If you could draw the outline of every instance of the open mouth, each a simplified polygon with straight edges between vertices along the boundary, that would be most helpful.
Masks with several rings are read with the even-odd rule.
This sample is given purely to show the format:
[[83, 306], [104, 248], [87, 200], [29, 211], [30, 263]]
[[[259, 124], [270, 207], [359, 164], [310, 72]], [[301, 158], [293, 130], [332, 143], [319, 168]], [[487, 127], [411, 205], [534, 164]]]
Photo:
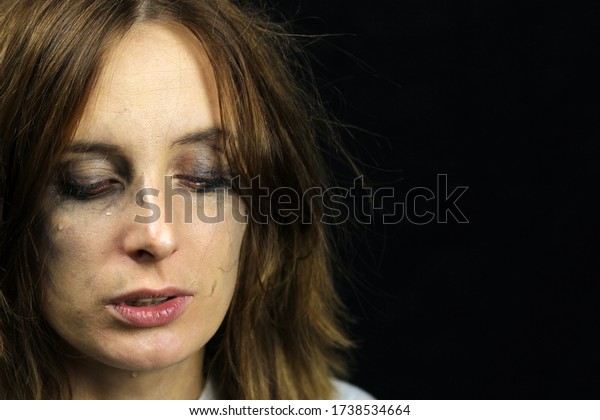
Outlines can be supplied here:
[[153, 306], [161, 304], [169, 300], [176, 298], [176, 296], [169, 296], [165, 297], [155, 297], [141, 298], [129, 299], [124, 302], [127, 306], [142, 307]]
[[186, 291], [173, 288], [166, 288], [162, 290], [157, 290], [141, 289], [121, 296], [115, 299], [106, 306], [119, 321], [133, 327], [144, 328], [164, 326], [176, 320], [184, 311], [193, 298], [192, 294]]

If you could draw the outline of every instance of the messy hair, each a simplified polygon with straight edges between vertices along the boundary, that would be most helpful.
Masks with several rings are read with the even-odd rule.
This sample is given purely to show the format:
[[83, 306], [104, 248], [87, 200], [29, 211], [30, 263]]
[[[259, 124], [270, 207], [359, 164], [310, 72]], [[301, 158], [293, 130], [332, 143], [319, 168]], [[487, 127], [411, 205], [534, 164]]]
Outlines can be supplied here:
[[[282, 24], [274, 24], [258, 9], [246, 3], [219, 0], [0, 0], [0, 397], [15, 399], [63, 399], [72, 397], [59, 337], [42, 318], [36, 293], [44, 279], [43, 264], [45, 253], [41, 239], [45, 221], [42, 198], [55, 176], [56, 167], [67, 150], [84, 107], [109, 51], [131, 28], [148, 21], [182, 25], [191, 30], [205, 48], [215, 72], [221, 108], [222, 146], [233, 174], [247, 187], [257, 175], [263, 188], [286, 186], [297, 190], [301, 198], [311, 187], [325, 187], [329, 181], [322, 151], [323, 143], [334, 144], [337, 140], [315, 92], [314, 84], [296, 42]], [[342, 355], [350, 343], [340, 323], [345, 319], [332, 280], [332, 248], [326, 226], [320, 222], [322, 207], [315, 201], [303, 205], [313, 223], [257, 223], [258, 217], [250, 217], [241, 249], [237, 284], [232, 303], [220, 329], [207, 345], [204, 372], [211, 377], [220, 399], [321, 399], [334, 397], [331, 379], [346, 372]], [[264, 212], [254, 190], [246, 199], [252, 212]]]

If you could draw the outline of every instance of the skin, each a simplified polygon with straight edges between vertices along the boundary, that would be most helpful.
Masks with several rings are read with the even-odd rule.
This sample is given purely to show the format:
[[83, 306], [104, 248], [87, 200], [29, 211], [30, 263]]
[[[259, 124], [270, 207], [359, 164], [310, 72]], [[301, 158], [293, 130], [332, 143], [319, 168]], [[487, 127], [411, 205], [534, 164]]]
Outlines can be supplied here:
[[[48, 280], [43, 284], [40, 295], [44, 317], [65, 343], [68, 368], [75, 398], [112, 399], [197, 399], [203, 387], [202, 366], [205, 346], [223, 321], [235, 289], [239, 255], [245, 226], [234, 221], [230, 211], [241, 202], [233, 195], [225, 196], [224, 221], [208, 224], [197, 216], [199, 206], [209, 216], [217, 213], [216, 194], [196, 192], [199, 178], [225, 173], [220, 155], [210, 140], [177, 142], [188, 134], [220, 127], [220, 110], [213, 70], [200, 42], [183, 27], [144, 23], [133, 28], [111, 51], [76, 130], [72, 149], [65, 158], [63, 169], [67, 182], [94, 186], [91, 198], [77, 199], [69, 189], [58, 186], [50, 192], [49, 255], [45, 264]], [[192, 296], [181, 316], [167, 325], [147, 328], [128, 325], [117, 318], [108, 303], [117, 297], [141, 289], [161, 290], [167, 287], [179, 288]], [[179, 195], [172, 199], [172, 222], [167, 221], [165, 202], [165, 176], [173, 177], [173, 187], [190, 192], [193, 211], [191, 223], [186, 223], [185, 201]], [[143, 199], [162, 211], [150, 224], [135, 222], [136, 216], [157, 216], [150, 208], [141, 208], [135, 193], [144, 188], [157, 188], [159, 197], [148, 195]]]

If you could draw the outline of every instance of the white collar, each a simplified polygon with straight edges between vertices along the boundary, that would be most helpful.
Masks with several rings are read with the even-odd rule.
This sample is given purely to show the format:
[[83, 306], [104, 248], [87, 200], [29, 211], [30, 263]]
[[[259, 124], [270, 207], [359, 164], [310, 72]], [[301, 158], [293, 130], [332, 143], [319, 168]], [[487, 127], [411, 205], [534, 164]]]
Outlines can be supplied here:
[[200, 396], [198, 399], [201, 400], [217, 400], [216, 395], [213, 384], [211, 380], [207, 378], [204, 384], [204, 386]]

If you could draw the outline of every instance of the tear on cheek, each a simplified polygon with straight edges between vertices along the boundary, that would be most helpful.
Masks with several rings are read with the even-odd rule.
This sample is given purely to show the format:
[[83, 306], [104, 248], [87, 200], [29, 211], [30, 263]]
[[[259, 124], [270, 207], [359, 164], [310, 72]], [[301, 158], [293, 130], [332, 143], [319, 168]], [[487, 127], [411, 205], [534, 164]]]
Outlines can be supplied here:
[[41, 236], [40, 247], [45, 255], [54, 259], [61, 259], [69, 249], [73, 249], [74, 243], [72, 236], [72, 224], [61, 221], [51, 225], [46, 229], [46, 233]]
[[51, 235], [57, 233], [62, 233], [67, 229], [70, 227], [69, 220], [68, 218], [62, 216], [60, 217], [55, 217], [52, 219], [48, 230]]

